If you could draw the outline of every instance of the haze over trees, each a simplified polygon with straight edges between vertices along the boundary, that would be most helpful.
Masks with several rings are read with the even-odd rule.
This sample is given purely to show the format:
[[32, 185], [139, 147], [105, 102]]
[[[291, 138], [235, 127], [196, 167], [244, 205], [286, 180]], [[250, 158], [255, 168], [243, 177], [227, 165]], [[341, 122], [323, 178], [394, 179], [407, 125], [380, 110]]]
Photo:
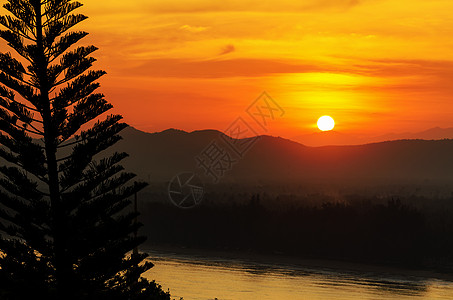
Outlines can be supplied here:
[[[181, 209], [168, 202], [142, 201], [141, 208], [144, 231], [159, 226], [162, 230], [153, 233], [153, 239], [149, 241], [149, 247], [161, 246], [185, 249], [189, 248], [266, 254], [289, 257], [329, 259], [434, 270], [449, 273], [453, 272], [453, 205], [451, 199], [439, 200], [413, 197], [404, 199], [394, 198], [384, 199], [368, 198], [357, 195], [350, 195], [340, 202], [328, 198], [322, 195], [313, 195], [306, 197], [291, 195], [272, 197], [266, 194], [254, 194], [230, 191], [230, 193], [216, 192], [208, 193], [201, 204], [191, 209]], [[218, 201], [223, 197], [228, 197], [227, 201]]]
[[[362, 194], [366, 196], [384, 195], [401, 196], [409, 196], [413, 194], [426, 197], [438, 196], [443, 198], [450, 197], [453, 190], [453, 162], [450, 158], [453, 151], [453, 139], [435, 140], [399, 140], [362, 145], [342, 146], [309, 147], [284, 138], [268, 136], [262, 136], [241, 159], [237, 160], [212, 189], [217, 191], [223, 188], [228, 192], [233, 184], [235, 190], [258, 192], [257, 187], [261, 187], [261, 191], [277, 195], [281, 193], [317, 193]], [[152, 186], [141, 193], [156, 192], [161, 184], [165, 193], [169, 181], [174, 175], [186, 170], [193, 170], [203, 177], [204, 171], [198, 167], [195, 159], [211, 142], [220, 136], [221, 132], [213, 130], [204, 130], [189, 132], [171, 129], [156, 133], [147, 133], [130, 127], [121, 132], [124, 139], [115, 145], [112, 150], [128, 152], [131, 156], [123, 165], [135, 173], [143, 180], [150, 182]], [[208, 185], [213, 178], [206, 176], [202, 180]]]
[[99, 86], [98, 80], [106, 72], [90, 69], [95, 60], [91, 54], [98, 49], [94, 46], [74, 46], [88, 33], [69, 30], [88, 17], [73, 12], [83, 4], [76, 1], [62, 0], [9, 0], [2, 6], [10, 13], [0, 17], [0, 23], [4, 28], [0, 33], [0, 37], [6, 41], [12, 52], [0, 53], [0, 174], [0, 229], [2, 233], [0, 241], [0, 299], [169, 299], [169, 295], [161, 290], [159, 285], [141, 278], [141, 274], [153, 266], [150, 262], [144, 262], [146, 254], [126, 255], [145, 240], [143, 236], [136, 237], [133, 233], [141, 226], [134, 221], [136, 214], [129, 210], [129, 197], [143, 188], [147, 184], [131, 182], [135, 175], [124, 171], [119, 164], [128, 154], [116, 153], [104, 158], [102, 152], [116, 143], [121, 137], [117, 134], [126, 126], [119, 115], [102, 116], [112, 108], [101, 93], [96, 92]]

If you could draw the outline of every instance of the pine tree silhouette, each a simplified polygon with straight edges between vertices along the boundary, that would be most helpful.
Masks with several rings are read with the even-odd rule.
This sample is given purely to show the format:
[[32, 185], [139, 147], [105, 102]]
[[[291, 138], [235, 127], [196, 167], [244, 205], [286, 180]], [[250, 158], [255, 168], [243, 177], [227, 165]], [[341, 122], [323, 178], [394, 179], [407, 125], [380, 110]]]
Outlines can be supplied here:
[[[129, 183], [135, 175], [124, 171], [118, 163], [126, 157], [126, 153], [115, 153], [109, 157], [99, 158], [100, 153], [120, 140], [119, 132], [128, 125], [120, 123], [121, 115], [101, 116], [112, 108], [101, 93], [95, 92], [99, 86], [98, 80], [106, 72], [89, 70], [95, 60], [91, 55], [97, 48], [93, 46], [72, 47], [88, 33], [81, 31], [68, 31], [87, 17], [73, 12], [83, 4], [68, 0], [10, 0], [2, 6], [10, 13], [0, 17], [0, 22], [7, 30], [0, 30], [0, 36], [17, 54], [0, 53], [0, 156], [3, 160], [0, 169], [0, 229], [3, 233], [0, 239], [0, 299], [170, 299], [169, 294], [162, 291], [159, 285], [141, 278], [141, 274], [153, 266], [150, 262], [144, 262], [145, 254], [127, 254], [144, 241], [144, 237], [135, 237], [133, 233], [141, 225], [134, 222], [136, 214], [129, 209], [129, 198], [144, 187], [144, 183]], [[95, 123], [88, 127], [90, 121]]]

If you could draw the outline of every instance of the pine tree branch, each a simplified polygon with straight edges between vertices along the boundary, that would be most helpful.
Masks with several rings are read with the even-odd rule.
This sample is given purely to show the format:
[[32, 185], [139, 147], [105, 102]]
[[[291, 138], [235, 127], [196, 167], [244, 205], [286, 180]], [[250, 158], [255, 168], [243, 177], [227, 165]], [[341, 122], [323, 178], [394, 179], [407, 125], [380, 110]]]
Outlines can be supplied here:
[[67, 53], [61, 58], [60, 63], [51, 67], [54, 73], [53, 77], [58, 78], [64, 70], [66, 73], [64, 78], [58, 81], [53, 84], [54, 87], [68, 82], [80, 75], [93, 65], [92, 64], [96, 59], [87, 56], [99, 49], [93, 46], [89, 46], [87, 47], [80, 47], [73, 51]]
[[57, 158], [57, 163], [59, 163], [66, 160], [70, 159], [74, 156], [72, 155], [68, 155], [68, 156], [58, 159]]
[[20, 55], [30, 63], [33, 63], [32, 58], [31, 60], [30, 55], [23, 42], [20, 36], [14, 35], [14, 33], [8, 30], [0, 30], [0, 37], [7, 41], [9, 46], [10, 46]]
[[40, 131], [38, 131], [30, 130], [15, 124], [10, 124], [16, 128], [16, 129], [25, 131], [29, 133], [38, 135], [43, 136], [44, 136], [44, 132]]
[[79, 31], [76, 32], [72, 32], [68, 33], [62, 37], [50, 48], [49, 49], [49, 55], [54, 57], [49, 59], [49, 64], [52, 63], [72, 45], [74, 44], [89, 34], [87, 32]]
[[36, 112], [40, 112], [39, 110], [33, 107], [28, 106], [25, 104], [18, 101], [14, 99], [14, 94], [9, 94], [5, 87], [0, 86], [0, 96], [1, 98], [5, 98], [8, 99], [4, 101], [10, 101], [17, 105], [21, 106], [29, 110]]
[[98, 144], [94, 144], [94, 141], [84, 144], [80, 144], [74, 148], [73, 152], [73, 156], [71, 160], [67, 160], [64, 164], [60, 165], [60, 169], [64, 169], [69, 166], [73, 166], [67, 169], [64, 174], [62, 180], [64, 187], [74, 186], [77, 183], [84, 180], [83, 176], [83, 172], [87, 167], [94, 156], [117, 142], [117, 141], [121, 139], [119, 136], [114, 136], [106, 139]]
[[51, 103], [60, 108], [67, 107], [88, 96], [92, 93], [99, 87], [99, 83], [94, 82], [106, 73], [102, 71], [90, 71], [89, 73], [81, 75], [75, 79], [65, 87], [61, 89], [58, 95], [51, 99]]
[[22, 187], [18, 187], [13, 184], [15, 183], [9, 182], [9, 181], [2, 178], [0, 180], [0, 186], [10, 193], [15, 195], [27, 201], [27, 200], [34, 199], [30, 197], [38, 197], [38, 193], [40, 198], [41, 194], [37, 191], [31, 190], [26, 190]]
[[35, 106], [37, 105], [30, 100], [32, 99], [34, 95], [34, 91], [32, 87], [29, 86], [31, 85], [26, 84], [22, 84], [22, 83], [3, 72], [0, 72], [0, 83], [1, 83], [10, 89], [15, 91], [18, 93], [25, 99], [31, 103]]
[[30, 86], [37, 89], [40, 87], [28, 81], [21, 79], [22, 78], [12, 77], [15, 79], [22, 83], [22, 84]]
[[[53, 22], [61, 20], [64, 16], [70, 13], [76, 9], [82, 6], [82, 4], [78, 2], [73, 2], [71, 3], [67, 2], [63, 2], [59, 5], [51, 8], [44, 12], [43, 17], [47, 17], [47, 21], [43, 23], [44, 28], [47, 24], [48, 26], [49, 22]], [[50, 12], [54, 13], [53, 14], [49, 16]]]
[[[22, 114], [20, 112], [12, 110], [10, 106], [7, 106], [0, 102], [0, 107], [2, 107], [4, 108], [14, 115], [17, 119], [21, 121], [28, 126], [29, 126], [35, 130], [37, 132], [41, 132], [40, 130], [35, 127], [32, 123], [33, 122], [43, 124], [43, 122], [39, 120], [33, 118], [33, 117]], [[18, 128], [22, 128], [24, 127], [20, 127]], [[0, 98], [1, 100], [1, 96]]]
[[36, 39], [29, 36], [27, 34], [20, 31], [16, 29], [10, 27], [2, 23], [1, 22], [1, 15], [0, 18], [0, 24], [6, 27], [7, 28], [13, 33], [27, 40], [34, 42], [36, 42]]
[[27, 28], [30, 33], [34, 34], [33, 30], [35, 25], [33, 17], [33, 9], [28, 5], [23, 2], [22, 3], [18, 3], [15, 1], [11, 1], [8, 3], [4, 4], [4, 8], [8, 10], [10, 12], [18, 19], [23, 21]]
[[[89, 165], [89, 169], [80, 176], [80, 180], [69, 182], [66, 180], [61, 180], [64, 185], [63, 192], [74, 186], [85, 182], [85, 184], [77, 187], [74, 191], [79, 191], [85, 189], [91, 190], [108, 178], [124, 170], [124, 168], [120, 165], [117, 164], [129, 155], [123, 152], [124, 153], [115, 153], [109, 157], [102, 159], [99, 163], [93, 162]], [[65, 172], [71, 165], [70, 163], [68, 167], [60, 171]]]
[[[139, 191], [149, 184], [142, 182], [134, 182], [134, 184], [126, 187], [121, 187], [112, 185], [112, 186], [107, 188], [103, 191], [95, 194], [90, 197], [85, 199], [84, 202], [101, 201], [99, 202], [106, 201], [110, 201], [111, 203], [111, 213], [107, 213], [112, 215], [122, 210], [123, 209], [113, 208], [112, 206], [116, 203], [128, 198], [132, 196]], [[118, 182], [122, 182], [120, 184], [121, 186], [125, 184], [132, 179], [136, 177], [136, 175], [130, 172], [130, 177], [119, 178]], [[115, 189], [120, 189], [116, 192]]]
[[[20, 18], [16, 18], [6, 15], [8, 16], [0, 16], [0, 24], [7, 28], [8, 29], [15, 34], [33, 42], [37, 42], [35, 41], [37, 40], [31, 37], [27, 34], [28, 29], [28, 25]], [[14, 15], [14, 11], [10, 11], [13, 15]], [[32, 32], [31, 29], [30, 32]]]
[[[97, 186], [97, 190], [95, 190], [90, 198], [86, 199], [87, 202], [93, 200], [101, 198], [105, 196], [106, 194], [113, 195], [115, 194], [115, 190], [118, 189], [134, 178], [136, 177], [136, 174], [123, 172], [118, 177], [111, 179], [106, 183], [102, 183]], [[133, 192], [129, 191], [130, 194], [127, 194], [128, 190], [124, 190], [118, 191], [118, 195], [120, 195], [120, 198], [126, 198], [133, 194]]]
[[[74, 141], [64, 145], [59, 144], [57, 147], [58, 149], [63, 148], [74, 145], [76, 145], [85, 141], [86, 140], [77, 140], [79, 141]], [[60, 170], [59, 172], [61, 172]]]
[[[34, 193], [40, 194], [42, 196], [49, 196], [48, 194], [38, 189], [36, 183], [31, 181], [26, 174], [22, 174], [17, 167], [12, 167], [0, 166], [0, 173], [1, 173], [9, 179], [11, 180], [11, 183], [13, 183], [21, 187], [21, 190], [28, 189], [32, 189], [30, 190]], [[16, 164], [20, 167], [25, 170], [27, 169], [19, 164]], [[31, 172], [35, 177], [39, 177], [38, 176]]]

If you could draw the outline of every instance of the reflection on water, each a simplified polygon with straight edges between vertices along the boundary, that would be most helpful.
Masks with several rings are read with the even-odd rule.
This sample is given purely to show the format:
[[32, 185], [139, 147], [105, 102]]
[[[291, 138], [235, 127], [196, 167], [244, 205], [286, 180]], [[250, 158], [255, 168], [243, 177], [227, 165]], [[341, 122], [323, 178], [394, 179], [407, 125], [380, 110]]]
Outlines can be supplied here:
[[156, 266], [144, 275], [150, 279], [154, 279], [166, 289], [170, 289], [173, 297], [177, 299], [182, 296], [186, 300], [205, 300], [209, 299], [230, 300], [241, 300], [260, 299], [265, 300], [298, 299], [346, 299], [351, 300], [358, 299], [362, 300], [407, 299], [453, 299], [453, 282], [419, 275], [395, 274], [389, 274], [381, 272], [369, 272], [353, 270], [336, 269], [327, 267], [307, 267], [282, 263], [262, 262], [257, 262], [252, 259], [241, 259], [204, 258], [196, 256], [187, 256], [168, 253], [159, 253], [150, 251], [151, 259]]

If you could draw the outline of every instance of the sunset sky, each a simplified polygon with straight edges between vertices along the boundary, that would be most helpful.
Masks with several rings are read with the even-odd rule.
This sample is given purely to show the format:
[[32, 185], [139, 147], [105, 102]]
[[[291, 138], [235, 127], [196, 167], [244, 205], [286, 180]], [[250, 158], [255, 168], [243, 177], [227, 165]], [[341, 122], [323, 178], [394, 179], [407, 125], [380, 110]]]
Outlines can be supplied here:
[[83, 43], [93, 43], [101, 49], [94, 55], [99, 59], [96, 67], [105, 69], [109, 74], [102, 79], [102, 90], [129, 124], [141, 130], [153, 132], [173, 127], [189, 131], [208, 128], [223, 130], [239, 116], [244, 115], [246, 108], [265, 90], [286, 112], [283, 117], [270, 123], [267, 133], [288, 138], [316, 132], [316, 119], [322, 115], [331, 115], [336, 120], [336, 131], [352, 136], [371, 137], [393, 132], [416, 132], [437, 126], [453, 128], [453, 17], [453, 0], [279, 0], [226, 0], [222, 1], [194, 0], [112, 0], [107, 1], [84, 1], [85, 5], [80, 11], [90, 17], [77, 28], [91, 32]]

